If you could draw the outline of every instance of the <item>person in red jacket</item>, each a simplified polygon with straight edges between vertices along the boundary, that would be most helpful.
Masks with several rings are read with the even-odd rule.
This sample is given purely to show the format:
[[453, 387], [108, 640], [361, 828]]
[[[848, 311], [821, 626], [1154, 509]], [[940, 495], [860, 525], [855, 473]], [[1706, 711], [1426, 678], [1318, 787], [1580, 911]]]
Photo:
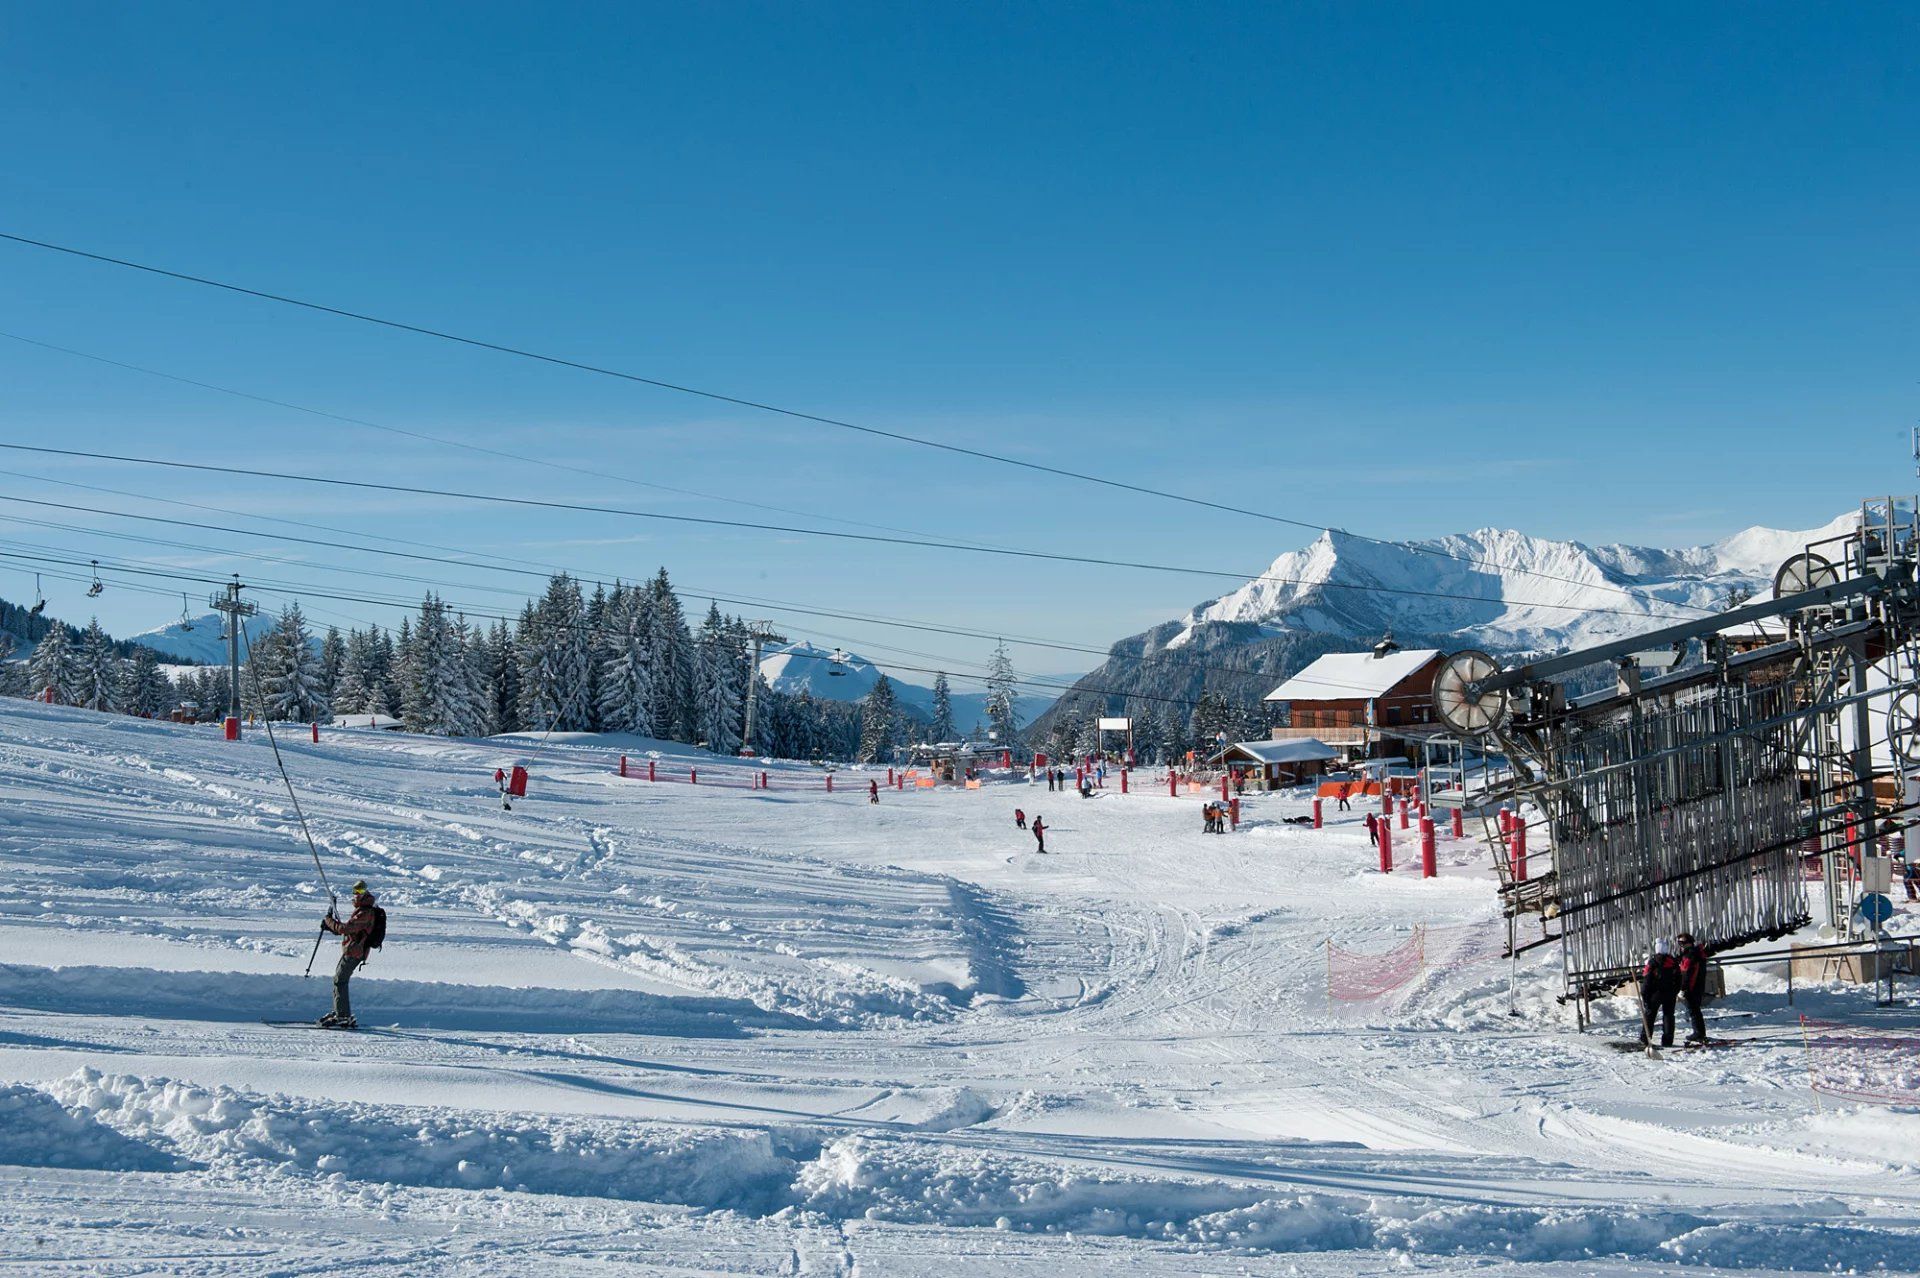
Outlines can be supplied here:
[[1019, 808], [1015, 808], [1014, 817], [1018, 829], [1025, 830], [1027, 827], [1026, 817], [1024, 811]]
[[1046, 853], [1044, 836], [1046, 829], [1040, 816], [1036, 813], [1031, 825], [1031, 830], [1037, 840], [1037, 853]]
[[869, 802], [872, 804], [878, 804], [878, 789], [877, 780], [870, 780], [869, 785]]
[[365, 962], [376, 919], [375, 911], [376, 899], [363, 880], [353, 885], [353, 911], [345, 921], [340, 920], [331, 908], [322, 923], [324, 930], [342, 936], [342, 949], [333, 980], [333, 1009], [318, 1022], [324, 1027], [352, 1029], [357, 1024], [351, 1012], [349, 986], [354, 971]]
[[1690, 1046], [1705, 1046], [1707, 1040], [1703, 1012], [1708, 960], [1708, 951], [1687, 932], [1681, 932], [1676, 938], [1679, 965], [1680, 995], [1685, 1004], [1691, 1024], [1691, 1034], [1685, 1043]]

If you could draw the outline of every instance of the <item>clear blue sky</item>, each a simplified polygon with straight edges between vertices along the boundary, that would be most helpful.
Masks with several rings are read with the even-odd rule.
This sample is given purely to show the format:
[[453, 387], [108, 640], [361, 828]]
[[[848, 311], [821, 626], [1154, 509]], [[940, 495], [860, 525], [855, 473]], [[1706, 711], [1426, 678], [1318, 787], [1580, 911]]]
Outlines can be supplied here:
[[[1043, 5], [138, 6], [0, 3], [0, 228], [803, 408], [1396, 537], [1492, 525], [1590, 541], [1697, 542], [1755, 523], [1811, 527], [1872, 491], [1912, 487], [1905, 439], [1918, 402], [1920, 45], [1912, 6]], [[313, 407], [604, 470], [574, 477], [307, 418], [0, 340], [0, 437], [748, 518], [739, 508], [631, 487], [611, 474], [923, 531], [1257, 571], [1308, 533], [1082, 486], [352, 325], [0, 244], [0, 329]], [[1220, 592], [1224, 583], [389, 499], [22, 459], [17, 469], [636, 577], [662, 563], [687, 584], [1104, 644]], [[800, 622], [892, 658], [878, 641], [978, 661], [985, 644]], [[215, 567], [228, 560], [7, 525], [0, 535]], [[160, 621], [166, 601], [110, 590], [97, 610], [121, 631]], [[1077, 658], [1021, 653], [1026, 670], [1074, 669]], [[32, 585], [0, 566], [0, 594], [17, 599]], [[46, 488], [0, 476], [0, 494]]]

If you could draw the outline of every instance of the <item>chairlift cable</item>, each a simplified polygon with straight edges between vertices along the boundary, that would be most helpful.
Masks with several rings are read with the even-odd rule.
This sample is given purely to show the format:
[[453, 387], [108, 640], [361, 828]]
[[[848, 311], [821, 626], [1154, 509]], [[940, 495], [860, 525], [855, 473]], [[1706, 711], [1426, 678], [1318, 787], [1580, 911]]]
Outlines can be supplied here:
[[[1453, 592], [1349, 583], [1319, 582], [1238, 571], [1115, 559], [1030, 549], [925, 540], [724, 519], [582, 503], [308, 475], [297, 473], [0, 442], [0, 449], [322, 485], [529, 508], [557, 510], [714, 527], [939, 550], [1022, 559], [1225, 579], [1243, 583], [1267, 582], [1374, 593], [1463, 600], [1485, 604], [1486, 598]], [[1610, 614], [1645, 619], [1652, 613], [1518, 599], [1504, 601], [1510, 605], [1591, 615]], [[1710, 617], [1714, 610], [1691, 605], [1669, 605]]]
[[[576, 360], [257, 289], [0, 230], [0, 240], [283, 305], [536, 362], [875, 437], [1114, 489], [1319, 532], [1336, 531], [1325, 525], [1077, 471], [917, 435], [880, 428]], [[1484, 567], [1492, 564], [1434, 548], [1419, 548], [1341, 529], [1345, 535], [1377, 544], [1392, 545]], [[1531, 570], [1528, 575], [1589, 587], [1593, 584]], [[1644, 597], [1623, 587], [1603, 587], [1630, 597]]]

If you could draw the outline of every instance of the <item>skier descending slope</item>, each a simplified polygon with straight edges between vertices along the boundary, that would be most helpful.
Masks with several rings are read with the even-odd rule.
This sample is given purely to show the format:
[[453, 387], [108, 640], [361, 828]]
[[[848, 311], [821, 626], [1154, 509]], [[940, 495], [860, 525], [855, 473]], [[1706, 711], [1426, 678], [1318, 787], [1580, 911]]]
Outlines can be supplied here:
[[352, 975], [366, 960], [371, 948], [378, 948], [384, 940], [385, 912], [377, 908], [375, 898], [363, 880], [353, 885], [353, 911], [347, 920], [341, 921], [331, 909], [321, 923], [324, 930], [342, 936], [342, 950], [333, 981], [333, 1009], [317, 1022], [323, 1028], [352, 1029], [358, 1025], [351, 1011], [349, 986]]

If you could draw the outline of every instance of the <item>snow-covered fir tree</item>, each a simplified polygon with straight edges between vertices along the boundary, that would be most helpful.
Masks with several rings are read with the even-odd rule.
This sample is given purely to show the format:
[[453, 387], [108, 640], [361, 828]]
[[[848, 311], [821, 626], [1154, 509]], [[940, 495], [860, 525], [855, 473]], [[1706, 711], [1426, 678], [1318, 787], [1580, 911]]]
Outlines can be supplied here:
[[75, 654], [73, 704], [104, 711], [118, 710], [121, 676], [119, 660], [113, 650], [112, 642], [94, 618], [83, 633]]
[[771, 756], [776, 754], [775, 696], [765, 677], [756, 671], [753, 677], [754, 681], [755, 717], [753, 739], [745, 742], [744, 748], [759, 756]]
[[688, 741], [696, 739], [699, 727], [695, 694], [698, 662], [694, 642], [679, 601], [672, 589], [665, 569], [661, 568], [650, 584], [652, 636], [650, 650], [653, 660], [653, 696], [652, 716], [657, 735]]
[[520, 652], [521, 724], [526, 731], [577, 731], [590, 729], [595, 715], [587, 699], [591, 687], [588, 673], [589, 645], [584, 605], [578, 584], [564, 573], [553, 578], [543, 599], [523, 617], [523, 630], [516, 643]]
[[345, 638], [339, 673], [331, 697], [331, 707], [335, 715], [349, 715], [373, 713], [368, 704], [369, 681], [375, 640], [372, 634], [352, 629]]
[[604, 650], [600, 675], [598, 711], [603, 730], [649, 736], [655, 735], [652, 715], [654, 702], [651, 649], [652, 631], [648, 592], [642, 589], [618, 590], [609, 602]]
[[320, 658], [321, 675], [320, 680], [322, 689], [331, 704], [342, 675], [345, 657], [345, 644], [338, 627], [329, 627], [321, 645]]
[[480, 735], [486, 718], [470, 664], [469, 643], [464, 619], [450, 618], [443, 602], [430, 591], [412, 628], [411, 658], [408, 664], [409, 681], [403, 691], [403, 721], [410, 730], [450, 736]]
[[174, 685], [161, 670], [157, 654], [143, 646], [134, 646], [132, 657], [121, 664], [119, 704], [125, 713], [152, 718], [161, 718], [170, 714], [179, 700]]
[[955, 739], [955, 729], [950, 689], [946, 675], [942, 671], [936, 675], [932, 691], [931, 722], [928, 738], [933, 742], [947, 742]]
[[1016, 692], [1017, 678], [1004, 643], [999, 643], [990, 657], [986, 679], [989, 726], [996, 744], [1008, 748], [1016, 746], [1021, 738]]
[[899, 712], [891, 681], [884, 675], [879, 675], [870, 691], [860, 704], [860, 735], [857, 756], [859, 762], [878, 762], [889, 758], [896, 742]]
[[710, 610], [702, 625], [698, 641], [698, 675], [697, 702], [700, 737], [714, 753], [732, 756], [739, 751], [742, 709], [740, 687], [744, 680], [744, 656], [738, 653], [716, 604], [710, 604]]
[[66, 627], [56, 622], [42, 637], [28, 661], [30, 695], [64, 704], [74, 704], [77, 685], [76, 671], [77, 661]]
[[518, 713], [519, 703], [519, 671], [512, 634], [504, 620], [496, 620], [487, 640], [488, 686], [491, 695], [493, 731], [502, 733], [519, 731], [521, 726]]
[[318, 722], [330, 719], [330, 705], [319, 655], [313, 649], [298, 602], [287, 604], [275, 626], [272, 644], [264, 651], [256, 650], [257, 668], [260, 676], [262, 706], [268, 718], [281, 721]]

